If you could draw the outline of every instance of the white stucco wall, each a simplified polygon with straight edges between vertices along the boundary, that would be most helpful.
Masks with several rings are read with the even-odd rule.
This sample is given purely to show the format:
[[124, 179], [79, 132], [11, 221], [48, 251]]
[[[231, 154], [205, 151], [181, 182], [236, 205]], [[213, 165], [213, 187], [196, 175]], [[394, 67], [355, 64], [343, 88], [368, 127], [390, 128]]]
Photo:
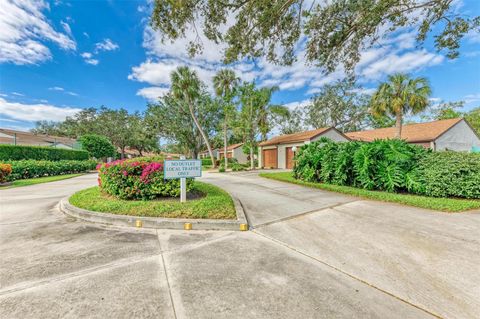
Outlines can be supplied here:
[[296, 143], [282, 144], [278, 145], [278, 149], [277, 154], [278, 154], [277, 158], [278, 164], [278, 168], [286, 168], [286, 148], [289, 147], [297, 146], [298, 149], [306, 143], [304, 142], [300, 142], [302, 143]]
[[322, 137], [326, 137], [334, 141], [339, 142], [344, 142], [349, 140], [343, 135], [341, 134], [336, 130], [332, 129], [312, 139], [312, 141], [315, 141], [321, 138]]
[[236, 148], [233, 151], [233, 157], [237, 159], [238, 163], [243, 164], [247, 163], [248, 161], [247, 155], [243, 153], [243, 147], [241, 146]]
[[435, 142], [435, 150], [443, 150], [466, 151], [470, 151], [474, 145], [475, 146], [480, 147], [480, 140], [478, 137], [466, 122], [462, 120], [438, 138]]

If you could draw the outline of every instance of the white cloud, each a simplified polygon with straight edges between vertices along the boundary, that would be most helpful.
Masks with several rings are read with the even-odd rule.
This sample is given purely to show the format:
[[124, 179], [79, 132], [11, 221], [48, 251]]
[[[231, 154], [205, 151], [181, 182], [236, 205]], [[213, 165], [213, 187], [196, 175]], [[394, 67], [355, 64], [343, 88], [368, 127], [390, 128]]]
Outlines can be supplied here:
[[83, 52], [82, 54], [81, 52], [81, 58], [82, 56], [87, 64], [96, 65], [99, 63], [99, 60], [93, 58], [93, 54], [89, 52]]
[[43, 62], [52, 58], [51, 52], [43, 42], [48, 41], [54, 43], [64, 50], [76, 50], [76, 42], [67, 34], [62, 33], [55, 30], [42, 12], [49, 9], [49, 4], [41, 0], [32, 2], [22, 1], [14, 1], [0, 0], [0, 63], [7, 62], [17, 64], [35, 64]]
[[63, 121], [67, 116], [71, 116], [80, 111], [82, 109], [69, 107], [59, 107], [47, 104], [39, 103], [41, 104], [25, 104], [14, 102], [10, 102], [0, 97], [0, 114], [9, 118], [18, 120], [31, 122], [43, 120], [56, 121]]
[[139, 90], [136, 95], [142, 96], [143, 97], [151, 101], [156, 101], [159, 97], [164, 95], [164, 94], [168, 93], [169, 89], [170, 88], [162, 87], [147, 87]]
[[71, 37], [73, 37], [70, 25], [66, 22], [62, 21], [60, 22], [65, 32]]
[[11, 92], [12, 95], [18, 96], [22, 96], [22, 97], [26, 95], [16, 92]]
[[88, 38], [90, 38], [89, 34], [87, 32], [83, 32], [83, 35]]
[[119, 45], [113, 42], [109, 39], [107, 38], [100, 42], [96, 43], [95, 46], [95, 52], [97, 53], [101, 51], [111, 51], [115, 50], [119, 48]]
[[387, 75], [400, 72], [402, 73], [406, 73], [418, 70], [423, 68], [440, 64], [444, 60], [443, 56], [433, 53], [428, 52], [425, 50], [417, 50], [412, 52], [408, 52], [404, 54], [396, 54], [394, 53], [388, 54], [380, 59], [366, 66], [360, 71], [360, 75], [369, 80], [377, 80]]
[[78, 96], [78, 94], [74, 92], [70, 91], [66, 91], [63, 87], [53, 86], [55, 87], [51, 87], [47, 89], [53, 91], [64, 92], [66, 94], [73, 96]]
[[480, 101], [480, 93], [475, 93], [477, 94], [469, 94], [465, 96], [464, 97], [463, 99], [465, 102], [467, 104]]
[[298, 108], [302, 108], [312, 103], [310, 99], [306, 99], [301, 101], [296, 101], [285, 104], [283, 105], [286, 107], [290, 109], [291, 110]]
[[92, 65], [96, 65], [100, 62], [99, 61], [98, 59], [85, 59], [85, 62], [88, 64]]

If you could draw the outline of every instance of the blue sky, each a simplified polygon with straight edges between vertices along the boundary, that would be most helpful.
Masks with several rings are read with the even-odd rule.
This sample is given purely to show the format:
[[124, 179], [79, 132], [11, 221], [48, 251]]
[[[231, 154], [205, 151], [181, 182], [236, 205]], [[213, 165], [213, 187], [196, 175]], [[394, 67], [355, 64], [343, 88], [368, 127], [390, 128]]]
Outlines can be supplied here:
[[[83, 108], [105, 106], [113, 108], [123, 107], [131, 111], [144, 111], [147, 103], [168, 90], [170, 73], [177, 65], [188, 65], [196, 70], [201, 78], [211, 87], [211, 78], [222, 66], [219, 62], [222, 48], [204, 39], [205, 48], [203, 54], [192, 59], [187, 56], [184, 48], [189, 39], [165, 44], [160, 43], [159, 36], [148, 27], [149, 6], [146, 1], [39, 1], [35, 2], [0, 0], [0, 127], [26, 130], [33, 127], [36, 120], [52, 120], [59, 121]], [[462, 44], [461, 57], [453, 61], [447, 59], [433, 48], [429, 39], [423, 48], [416, 47], [414, 40], [415, 35], [411, 30], [405, 29], [383, 40], [374, 48], [364, 51], [357, 72], [360, 84], [370, 93], [388, 74], [396, 72], [408, 72], [415, 76], [427, 76], [431, 82], [433, 89], [432, 102], [465, 100], [467, 110], [480, 105], [480, 34], [469, 34]], [[298, 61], [289, 67], [274, 66], [262, 59], [252, 62], [242, 61], [231, 66], [243, 80], [255, 81], [260, 85], [278, 85], [281, 90], [274, 95], [273, 102], [285, 104], [291, 107], [304, 105], [321, 86], [344, 76], [341, 70], [325, 76], [320, 70], [305, 65], [301, 47], [299, 48]], [[480, 15], [480, 0], [456, 1], [456, 10], [469, 15]]]

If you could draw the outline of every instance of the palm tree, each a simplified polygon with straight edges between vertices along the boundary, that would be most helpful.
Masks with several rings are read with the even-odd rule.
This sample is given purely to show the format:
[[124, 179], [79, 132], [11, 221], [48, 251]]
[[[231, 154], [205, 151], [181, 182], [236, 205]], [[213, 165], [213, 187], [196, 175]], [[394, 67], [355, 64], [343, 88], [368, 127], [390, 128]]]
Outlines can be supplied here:
[[174, 97], [184, 102], [188, 107], [189, 112], [207, 147], [212, 163], [213, 167], [215, 167], [215, 160], [209, 140], [201, 126], [197, 118], [195, 105], [200, 97], [202, 88], [201, 82], [198, 77], [195, 71], [190, 70], [188, 67], [182, 66], [177, 68], [177, 70], [173, 71], [171, 75], [171, 83], [172, 81], [171, 90]]
[[261, 140], [264, 141], [267, 139], [267, 134], [271, 131], [272, 127], [273, 117], [276, 116], [285, 116], [288, 112], [288, 108], [282, 105], [269, 104], [273, 93], [278, 90], [278, 87], [274, 87], [265, 87], [258, 90], [259, 116], [258, 123], [259, 129], [261, 136]]
[[411, 78], [405, 74], [398, 73], [388, 77], [388, 82], [382, 83], [372, 97], [371, 104], [371, 111], [374, 116], [391, 115], [395, 116], [396, 120], [396, 138], [401, 138], [402, 124], [402, 120], [404, 115], [409, 112], [413, 114], [417, 114], [425, 110], [429, 103], [429, 97], [431, 93], [431, 89], [428, 81], [425, 77]]
[[228, 124], [230, 115], [234, 111], [232, 103], [233, 98], [235, 94], [236, 86], [238, 85], [239, 79], [235, 74], [233, 70], [227, 69], [222, 69], [214, 76], [213, 81], [215, 92], [217, 96], [222, 97], [223, 101], [223, 109], [224, 117], [223, 121], [224, 145], [224, 157], [225, 169], [228, 165], [227, 152]]

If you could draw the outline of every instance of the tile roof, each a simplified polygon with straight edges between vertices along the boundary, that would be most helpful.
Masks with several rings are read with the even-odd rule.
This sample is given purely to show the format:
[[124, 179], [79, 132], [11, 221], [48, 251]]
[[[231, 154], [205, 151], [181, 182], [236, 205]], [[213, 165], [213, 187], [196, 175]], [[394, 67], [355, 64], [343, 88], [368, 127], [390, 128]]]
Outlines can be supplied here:
[[331, 126], [326, 128], [322, 128], [301, 132], [296, 133], [277, 136], [270, 139], [259, 144], [261, 146], [265, 146], [281, 144], [300, 142], [308, 141], [317, 136], [333, 128]]
[[49, 146], [55, 143], [60, 143], [72, 147], [76, 142], [76, 140], [70, 138], [45, 135], [28, 132], [0, 128], [0, 144], [13, 144], [14, 140], [14, 136], [16, 135], [16, 141], [17, 145]]
[[[437, 138], [463, 119], [461, 118], [457, 118], [455, 119], [441, 120], [432, 122], [412, 124], [403, 125], [402, 128], [401, 138], [409, 142], [427, 142], [436, 140]], [[365, 141], [369, 142], [378, 139], [387, 139], [395, 137], [396, 127], [391, 127], [389, 128], [385, 128], [370, 130], [346, 133], [349, 138], [353, 140]]]

